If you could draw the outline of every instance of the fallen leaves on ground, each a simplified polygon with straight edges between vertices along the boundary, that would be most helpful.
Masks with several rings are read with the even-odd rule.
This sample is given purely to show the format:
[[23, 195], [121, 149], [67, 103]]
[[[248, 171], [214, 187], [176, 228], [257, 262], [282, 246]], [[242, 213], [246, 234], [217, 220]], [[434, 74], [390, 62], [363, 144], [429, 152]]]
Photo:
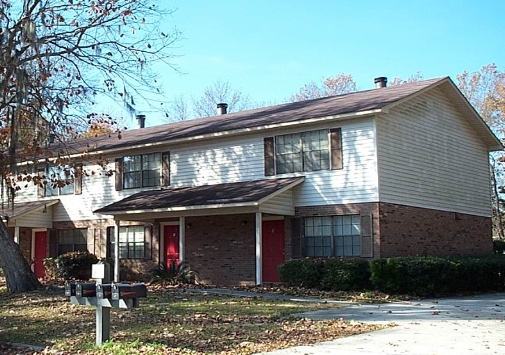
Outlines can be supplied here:
[[0, 297], [0, 342], [24, 343], [45, 346], [45, 350], [37, 352], [30, 349], [17, 349], [0, 347], [0, 353], [38, 355], [52, 353], [65, 355], [72, 354], [104, 355], [121, 353], [150, 355], [163, 354], [218, 355], [251, 354], [299, 345], [305, 345], [379, 329], [380, 326], [337, 320], [318, 321], [296, 318], [293, 314], [311, 310], [332, 308], [330, 304], [316, 304], [252, 298], [239, 298], [188, 293], [183, 288], [150, 287], [149, 298], [141, 300], [141, 308], [129, 310], [113, 309], [111, 313], [111, 337], [113, 341], [100, 348], [94, 348], [95, 312], [93, 307], [71, 305], [61, 289], [56, 288], [28, 293], [11, 295], [3, 292]]

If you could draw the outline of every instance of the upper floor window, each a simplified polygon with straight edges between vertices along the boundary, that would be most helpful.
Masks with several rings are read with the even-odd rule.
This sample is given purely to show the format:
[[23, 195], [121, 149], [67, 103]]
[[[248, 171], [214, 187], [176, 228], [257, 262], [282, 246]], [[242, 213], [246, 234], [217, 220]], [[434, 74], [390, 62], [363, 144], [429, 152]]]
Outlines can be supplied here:
[[161, 153], [152, 153], [126, 156], [116, 159], [116, 190], [150, 187], [167, 186], [170, 184], [170, 156], [168, 151]]
[[149, 154], [131, 156], [125, 156], [123, 159], [123, 188], [126, 189], [144, 187], [153, 187], [160, 186], [160, 177], [161, 157], [161, 153], [151, 153]]
[[73, 168], [66, 166], [67, 167], [57, 166], [52, 166], [47, 169], [45, 192], [45, 196], [54, 196], [74, 194], [74, 179], [75, 171]]
[[51, 166], [45, 169], [38, 169], [39, 177], [43, 177], [43, 184], [38, 185], [38, 197], [44, 197], [77, 194], [82, 194], [82, 177], [83, 173], [82, 164], [77, 164], [74, 166]]
[[281, 135], [274, 137], [268, 137], [264, 139], [265, 161], [265, 175], [268, 176], [278, 174], [336, 169], [342, 169], [342, 159], [341, 128], [335, 129], [326, 129]]

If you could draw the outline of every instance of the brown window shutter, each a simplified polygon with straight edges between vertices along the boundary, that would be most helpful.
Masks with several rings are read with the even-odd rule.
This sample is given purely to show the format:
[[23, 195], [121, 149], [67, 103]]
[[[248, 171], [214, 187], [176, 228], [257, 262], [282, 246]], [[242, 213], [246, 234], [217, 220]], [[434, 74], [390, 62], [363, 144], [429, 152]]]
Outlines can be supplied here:
[[163, 152], [162, 155], [161, 177], [162, 181], [161, 182], [161, 186], [169, 186], [170, 184], [170, 152]]
[[82, 190], [83, 166], [82, 164], [77, 164], [74, 171], [74, 194], [76, 195], [78, 195], [82, 194]]
[[51, 229], [49, 232], [49, 257], [57, 257], [58, 255], [58, 231], [55, 229]]
[[372, 215], [362, 215], [360, 225], [361, 223], [361, 257], [373, 257], [373, 232]]
[[303, 225], [303, 218], [292, 218], [291, 221], [292, 246], [292, 253], [291, 257], [294, 259], [296, 258], [300, 258], [304, 256], [304, 252]]
[[[41, 180], [37, 186], [37, 196], [40, 197], [44, 197], [45, 195], [45, 185], [43, 181]], [[37, 172], [39, 178], [42, 179], [43, 179], [45, 171], [44, 169], [38, 169]]]
[[331, 161], [331, 168], [334, 170], [343, 168], [342, 147], [342, 139], [341, 128], [330, 129], [330, 139]]
[[115, 190], [120, 192], [123, 188], [123, 159], [121, 158], [116, 158], [115, 161]]
[[147, 224], [144, 229], [145, 247], [144, 254], [144, 258], [150, 260], [152, 256], [152, 230], [151, 226], [147, 226]]
[[275, 156], [274, 141], [274, 137], [265, 137], [264, 140], [264, 166], [265, 176], [274, 176], [275, 174]]

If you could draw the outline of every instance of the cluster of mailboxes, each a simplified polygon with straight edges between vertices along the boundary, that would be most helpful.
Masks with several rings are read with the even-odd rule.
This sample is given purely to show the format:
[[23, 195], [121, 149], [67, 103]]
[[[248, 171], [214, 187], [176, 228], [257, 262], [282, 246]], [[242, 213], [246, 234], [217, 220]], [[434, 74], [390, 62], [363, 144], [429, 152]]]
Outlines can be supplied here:
[[97, 305], [99, 304], [104, 307], [135, 308], [139, 306], [139, 299], [147, 297], [147, 290], [146, 285], [141, 283], [137, 284], [130, 284], [114, 283], [110, 284], [88, 283], [79, 283], [67, 282], [65, 285], [65, 296], [70, 297], [71, 302], [75, 304], [88, 305]]

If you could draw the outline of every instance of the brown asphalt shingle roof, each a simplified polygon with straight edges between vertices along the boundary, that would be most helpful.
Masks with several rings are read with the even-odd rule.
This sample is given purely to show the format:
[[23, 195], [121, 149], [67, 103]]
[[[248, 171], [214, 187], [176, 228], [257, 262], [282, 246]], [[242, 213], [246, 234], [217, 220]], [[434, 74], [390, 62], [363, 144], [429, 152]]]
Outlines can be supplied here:
[[104, 151], [111, 149], [128, 148], [133, 146], [163, 141], [168, 143], [172, 140], [188, 138], [203, 135], [265, 126], [275, 124], [292, 122], [314, 118], [362, 112], [384, 108], [420, 91], [447, 79], [448, 78], [439, 78], [402, 85], [363, 91], [347, 94], [272, 106], [203, 118], [154, 126], [122, 132], [122, 140], [115, 136], [80, 139], [65, 145], [65, 150], [81, 153], [84, 149], [90, 152], [95, 150]]
[[190, 207], [194, 208], [197, 206], [214, 206], [227, 207], [224, 205], [245, 204], [250, 204], [258, 202], [280, 190], [298, 182], [303, 182], [303, 177], [288, 178], [272, 179], [242, 182], [179, 188], [173, 189], [143, 191], [132, 195], [95, 211], [93, 213], [108, 214], [113, 214], [119, 212], [147, 211]]

